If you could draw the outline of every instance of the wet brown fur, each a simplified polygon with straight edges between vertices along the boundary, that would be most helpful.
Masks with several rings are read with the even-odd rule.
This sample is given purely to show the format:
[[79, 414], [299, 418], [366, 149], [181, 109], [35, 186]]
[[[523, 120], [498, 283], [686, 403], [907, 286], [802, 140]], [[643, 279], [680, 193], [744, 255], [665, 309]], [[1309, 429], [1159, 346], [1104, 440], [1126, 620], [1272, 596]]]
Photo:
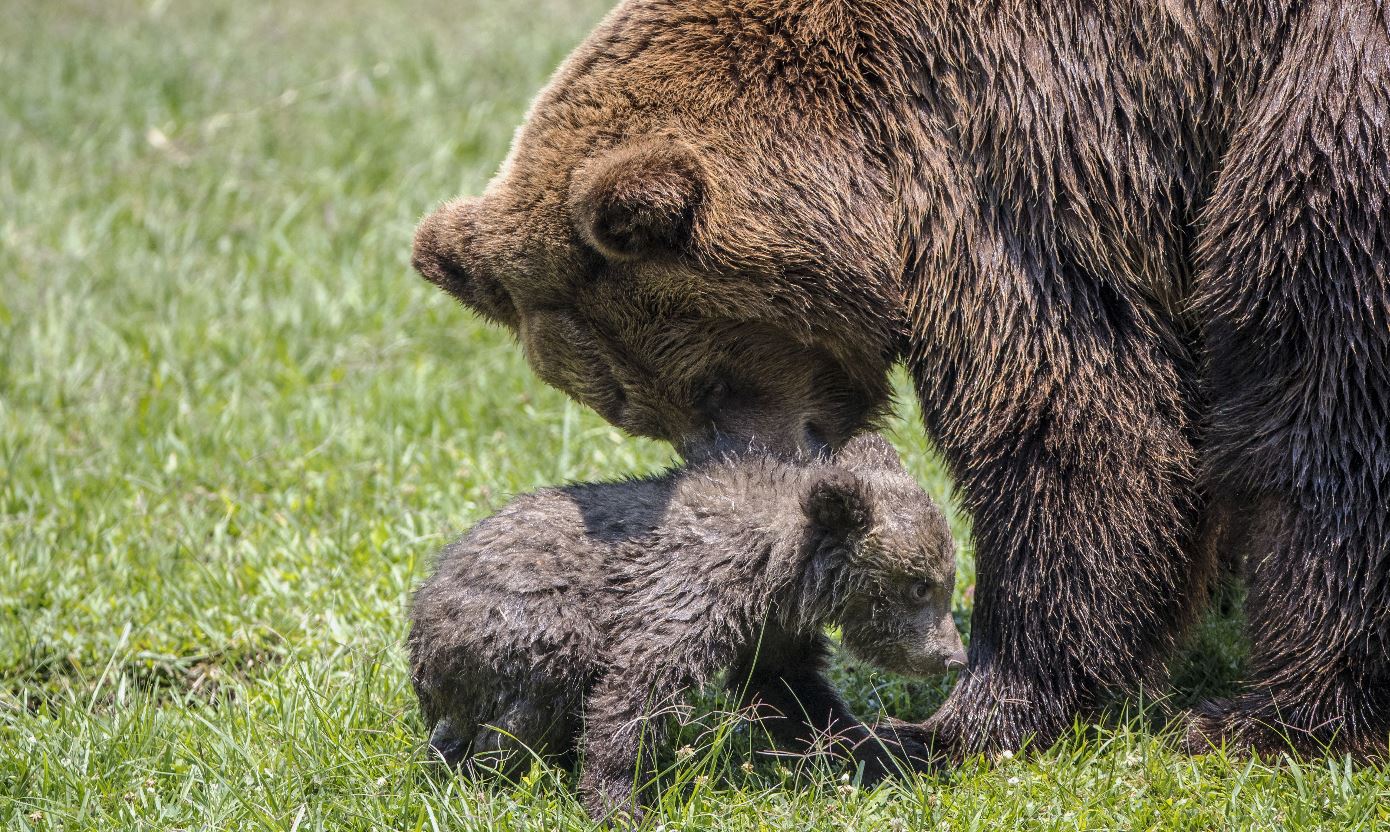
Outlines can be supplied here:
[[672, 440], [694, 455], [753, 439], [776, 451], [842, 443], [884, 407], [890, 365], [904, 359], [916, 379], [926, 429], [947, 459], [974, 520], [978, 573], [970, 672], [923, 731], [956, 751], [1046, 743], [1113, 694], [1163, 684], [1163, 665], [1201, 605], [1218, 548], [1198, 530], [1236, 529], [1228, 548], [1246, 551], [1252, 662], [1246, 691], [1233, 702], [1210, 703], [1193, 719], [1192, 747], [1223, 738], [1246, 748], [1385, 754], [1390, 727], [1390, 111], [1390, 27], [1385, 6], [1366, 0], [1287, 2], [1013, 0], [628, 0], [575, 52], [536, 103], [504, 169], [482, 198], [450, 203], [420, 225], [416, 268], [475, 309], [514, 330], [536, 371], [628, 431]]
[[412, 674], [436, 752], [451, 763], [513, 772], [527, 768], [531, 753], [569, 755], [583, 734], [582, 800], [596, 819], [619, 809], [641, 811], [632, 795], [653, 769], [665, 714], [686, 691], [707, 683], [721, 670], [785, 750], [806, 753], [821, 742], [863, 764], [869, 782], [899, 766], [926, 764], [930, 755], [920, 744], [878, 740], [855, 720], [823, 674], [827, 648], [823, 627], [838, 623], [846, 648], [882, 668], [921, 676], [964, 665], [964, 652], [950, 612], [955, 570], [953, 540], [942, 513], [905, 470], [887, 443], [872, 435], [853, 440], [832, 463], [789, 464], [766, 457], [715, 460], [647, 479], [552, 488], [520, 497], [442, 552], [435, 573], [416, 593], [409, 640]]

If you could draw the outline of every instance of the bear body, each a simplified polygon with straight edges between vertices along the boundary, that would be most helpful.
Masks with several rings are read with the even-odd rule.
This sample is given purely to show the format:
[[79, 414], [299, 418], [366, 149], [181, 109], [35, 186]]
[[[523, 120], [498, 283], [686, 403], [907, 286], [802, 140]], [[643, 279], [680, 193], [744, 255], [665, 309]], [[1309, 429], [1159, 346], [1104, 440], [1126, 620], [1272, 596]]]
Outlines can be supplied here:
[[414, 263], [422, 275], [517, 335], [535, 372], [630, 433], [669, 440], [692, 459], [754, 442], [777, 454], [843, 444], [887, 406], [890, 367], [904, 361], [915, 379], [925, 428], [951, 469], [973, 524], [977, 577], [969, 672], [921, 732], [957, 753], [1046, 744], [1115, 695], [1163, 687], [1165, 663], [1204, 604], [1218, 556], [1244, 556], [1251, 652], [1249, 676], [1236, 700], [1206, 703], [1192, 718], [1191, 745], [1384, 755], [1390, 730], [1390, 22], [1386, 5], [1366, 0], [1238, 2], [874, 0], [627, 0], [574, 52], [536, 102], [500, 174], [480, 197], [453, 201], [423, 220], [415, 238]]
[[822, 674], [826, 624], [840, 624], [847, 649], [887, 669], [921, 676], [964, 665], [964, 652], [949, 609], [954, 583], [954, 544], [943, 516], [880, 438], [870, 437], [853, 442], [835, 462], [789, 464], [765, 458], [721, 459], [647, 479], [549, 489], [520, 497], [443, 551], [434, 574], [416, 593], [409, 642], [413, 678], [436, 751], [447, 761], [511, 772], [530, 763], [529, 753], [567, 755], [584, 734], [583, 800], [596, 817], [627, 806], [661, 732], [655, 715], [677, 703], [677, 696], [729, 668], [728, 684], [765, 713], [772, 737], [791, 750], [808, 751], [819, 735], [835, 735], [847, 755], [866, 763], [870, 779], [887, 772], [890, 740], [873, 738], [850, 714]]

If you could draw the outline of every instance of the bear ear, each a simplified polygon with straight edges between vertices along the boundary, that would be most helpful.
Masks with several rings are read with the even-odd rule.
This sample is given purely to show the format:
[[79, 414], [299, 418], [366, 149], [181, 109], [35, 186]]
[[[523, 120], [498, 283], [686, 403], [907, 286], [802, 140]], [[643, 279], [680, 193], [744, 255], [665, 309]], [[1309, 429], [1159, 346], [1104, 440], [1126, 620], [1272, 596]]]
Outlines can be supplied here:
[[868, 532], [873, 520], [869, 496], [864, 483], [861, 479], [848, 471], [829, 467], [813, 481], [803, 502], [804, 513], [819, 529], [835, 538], [843, 539]]
[[900, 456], [890, 443], [877, 433], [866, 433], [855, 437], [834, 454], [834, 460], [837, 464], [856, 470], [904, 470]]
[[624, 260], [677, 251], [689, 241], [697, 210], [705, 195], [705, 175], [694, 152], [680, 143], [651, 140], [610, 152], [577, 170], [570, 186], [569, 208], [576, 228], [585, 241], [609, 259]]

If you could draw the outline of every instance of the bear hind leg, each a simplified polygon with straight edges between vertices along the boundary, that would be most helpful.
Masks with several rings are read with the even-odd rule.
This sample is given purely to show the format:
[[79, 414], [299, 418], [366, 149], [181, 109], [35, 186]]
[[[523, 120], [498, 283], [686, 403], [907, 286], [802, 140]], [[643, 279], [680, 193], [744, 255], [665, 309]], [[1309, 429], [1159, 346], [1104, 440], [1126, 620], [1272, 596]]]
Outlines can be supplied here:
[[447, 717], [436, 722], [429, 743], [432, 753], [452, 767], [462, 767], [475, 776], [485, 775], [513, 779], [525, 773], [534, 760], [555, 757], [562, 761], [574, 754], [577, 727], [571, 704], [564, 695], [528, 693], [520, 694], [498, 708], [492, 716], [482, 720]]
[[1189, 750], [1197, 754], [1223, 743], [1236, 751], [1275, 754], [1291, 751], [1303, 757], [1345, 753], [1363, 761], [1384, 756], [1390, 739], [1390, 591], [1386, 579], [1389, 563], [1382, 521], [1375, 517], [1350, 529], [1330, 529], [1319, 514], [1265, 501], [1252, 539], [1247, 571], [1249, 628], [1251, 635], [1251, 676], [1243, 693], [1231, 700], [1205, 703], [1192, 715], [1186, 740]]
[[1278, 59], [1246, 105], [1206, 211], [1196, 309], [1202, 320], [1205, 355], [1203, 378], [1209, 415], [1204, 458], [1209, 488], [1259, 505], [1246, 561], [1252, 675], [1243, 695], [1198, 709], [1188, 740], [1197, 751], [1216, 739], [1254, 750], [1384, 756], [1390, 736], [1390, 284], [1385, 277], [1390, 251], [1390, 133], [1384, 56], [1390, 53], [1390, 27], [1383, 9], [1363, 3], [1309, 3], [1291, 9]]

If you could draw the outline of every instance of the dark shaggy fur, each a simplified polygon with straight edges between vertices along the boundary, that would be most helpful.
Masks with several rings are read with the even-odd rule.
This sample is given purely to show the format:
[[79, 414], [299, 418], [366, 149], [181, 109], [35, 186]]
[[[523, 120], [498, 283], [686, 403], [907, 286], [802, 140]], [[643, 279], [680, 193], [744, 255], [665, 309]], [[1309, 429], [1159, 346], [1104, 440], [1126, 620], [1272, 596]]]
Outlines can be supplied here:
[[480, 761], [509, 773], [529, 761], [528, 752], [568, 755], [584, 723], [582, 798], [596, 818], [628, 805], [638, 778], [649, 772], [661, 731], [659, 714], [683, 693], [730, 667], [727, 682], [765, 715], [764, 723], [783, 747], [807, 752], [820, 737], [833, 734], [844, 753], [866, 763], [870, 780], [887, 773], [890, 742], [876, 739], [851, 716], [822, 673], [827, 650], [823, 626], [839, 623], [845, 646], [864, 659], [896, 672], [925, 675], [964, 665], [964, 652], [950, 613], [955, 549], [943, 515], [903, 469], [888, 444], [873, 436], [852, 442], [833, 463], [792, 465], [761, 458], [717, 460], [650, 479], [549, 489], [519, 498], [443, 551], [434, 576], [416, 593], [409, 644], [414, 682], [436, 751], [452, 763]]
[[1390, 26], [1385, 5], [1370, 0], [1237, 2], [1108, 0], [628, 0], [570, 58], [538, 101], [503, 171], [481, 198], [450, 203], [420, 225], [415, 266], [473, 308], [515, 330], [536, 372], [630, 432], [666, 438], [694, 453], [754, 439], [775, 450], [844, 442], [883, 406], [891, 363], [906, 360], [916, 378], [926, 428], [949, 462], [974, 521], [979, 574], [969, 673], [925, 730], [956, 751], [1047, 742], [1114, 693], [1163, 684], [1163, 665], [1202, 603], [1216, 552], [1246, 553], [1253, 663], [1244, 695], [1207, 706], [1194, 718], [1191, 739], [1270, 748], [1384, 754], [1390, 732], [1390, 123]]

